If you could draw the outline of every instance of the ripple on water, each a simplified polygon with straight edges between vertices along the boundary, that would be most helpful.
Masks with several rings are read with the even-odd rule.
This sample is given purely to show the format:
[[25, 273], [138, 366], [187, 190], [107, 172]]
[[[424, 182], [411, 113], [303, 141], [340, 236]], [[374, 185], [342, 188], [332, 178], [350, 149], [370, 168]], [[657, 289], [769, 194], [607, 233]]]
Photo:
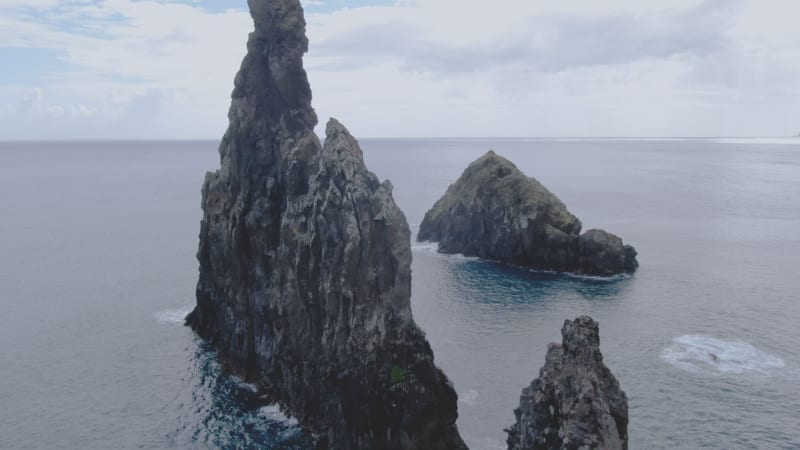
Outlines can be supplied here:
[[785, 366], [784, 361], [780, 358], [760, 350], [748, 343], [739, 341], [725, 341], [708, 336], [700, 335], [684, 335], [674, 339], [672, 344], [663, 350], [661, 356], [662, 360], [688, 371], [706, 373], [738, 374], [753, 373], [768, 375], [775, 369], [779, 369]]

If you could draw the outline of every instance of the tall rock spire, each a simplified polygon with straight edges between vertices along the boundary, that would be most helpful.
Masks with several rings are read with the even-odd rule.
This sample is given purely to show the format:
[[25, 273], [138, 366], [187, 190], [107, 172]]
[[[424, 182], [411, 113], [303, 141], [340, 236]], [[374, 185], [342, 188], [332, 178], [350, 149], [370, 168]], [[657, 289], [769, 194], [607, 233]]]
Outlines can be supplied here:
[[207, 174], [202, 193], [203, 216], [198, 254], [200, 269], [195, 310], [187, 317], [187, 324], [212, 343], [235, 371], [254, 382], [312, 432], [319, 449], [465, 449], [455, 425], [457, 396], [446, 376], [434, 365], [432, 349], [412, 318], [410, 305], [411, 273], [410, 233], [406, 219], [392, 198], [392, 186], [367, 170], [358, 143], [342, 125], [331, 119], [324, 147], [312, 131], [318, 120], [310, 104], [311, 94], [301, 56], [308, 50], [303, 12], [298, 0], [248, 0], [256, 28], [248, 40], [248, 52], [237, 75], [229, 116], [230, 124], [220, 146], [221, 170]]

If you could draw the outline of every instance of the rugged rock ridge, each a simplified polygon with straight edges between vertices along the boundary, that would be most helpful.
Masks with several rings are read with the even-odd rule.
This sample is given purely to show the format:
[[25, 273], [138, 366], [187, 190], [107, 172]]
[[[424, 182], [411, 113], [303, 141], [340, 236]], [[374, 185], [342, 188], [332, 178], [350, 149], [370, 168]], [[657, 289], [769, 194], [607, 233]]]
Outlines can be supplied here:
[[412, 318], [410, 306], [410, 233], [405, 217], [393, 201], [391, 183], [382, 183], [366, 169], [358, 143], [342, 125], [332, 119], [327, 127], [324, 147], [312, 131], [318, 120], [310, 104], [312, 94], [301, 61], [307, 49], [303, 12], [298, 0], [248, 0], [256, 28], [248, 40], [248, 52], [237, 75], [229, 116], [230, 124], [220, 146], [221, 170], [207, 174], [202, 193], [203, 216], [198, 254], [200, 269], [196, 308], [187, 318], [187, 324], [212, 343], [232, 369], [254, 382], [313, 433], [318, 449], [466, 449], [455, 426], [457, 396], [446, 376], [434, 365], [432, 349]]
[[599, 347], [599, 334], [597, 322], [585, 316], [572, 321], [566, 321], [562, 329], [563, 343], [549, 345], [545, 364], [541, 370], [538, 378], [522, 391], [519, 408], [515, 410], [517, 422], [508, 431], [508, 450], [603, 448], [610, 450], [627, 449], [628, 437], [627, 433], [628, 415], [627, 399], [617, 380], [605, 365]]
[[602, 276], [634, 271], [638, 266], [635, 248], [624, 244], [619, 237], [601, 230], [590, 230], [580, 236], [581, 222], [569, 212], [562, 202], [535, 179], [526, 176], [511, 162], [490, 150], [486, 155], [473, 162], [425, 216], [416, 240], [439, 242], [439, 252], [486, 258], [539, 269]]
[[[448, 379], [434, 364], [432, 349], [412, 318], [410, 306], [411, 256], [408, 223], [392, 199], [392, 186], [367, 170], [359, 144], [343, 126], [333, 119], [327, 125], [324, 146], [312, 131], [318, 120], [310, 104], [311, 92], [301, 60], [308, 46], [300, 0], [248, 0], [256, 28], [248, 40], [248, 52], [237, 75], [229, 116], [230, 124], [220, 146], [221, 168], [207, 175], [202, 192], [203, 216], [198, 254], [200, 269], [195, 310], [187, 317], [187, 324], [216, 347], [231, 369], [255, 383], [312, 432], [318, 449], [466, 449], [455, 426], [457, 397]], [[558, 424], [570, 441], [615, 445], [607, 417], [611, 413], [624, 447], [627, 415], [624, 397], [597, 350], [597, 329], [579, 322], [565, 336], [563, 351], [552, 347], [541, 379], [529, 388], [532, 401], [524, 397], [508, 442], [516, 448], [529, 442], [555, 442], [550, 429]], [[527, 211], [528, 217], [548, 217], [547, 225], [576, 235], [581, 226], [543, 186], [538, 192], [547, 208]], [[573, 401], [573, 394], [599, 394], [587, 407]], [[542, 410], [551, 406], [559, 411], [558, 419], [543, 419]]]

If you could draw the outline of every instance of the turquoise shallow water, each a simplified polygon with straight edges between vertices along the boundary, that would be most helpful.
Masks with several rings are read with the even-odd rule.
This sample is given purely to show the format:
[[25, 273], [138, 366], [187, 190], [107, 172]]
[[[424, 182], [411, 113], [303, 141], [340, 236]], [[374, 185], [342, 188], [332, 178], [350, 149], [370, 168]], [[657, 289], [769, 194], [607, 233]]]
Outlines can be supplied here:
[[[363, 140], [368, 167], [395, 185], [395, 197], [414, 229], [430, 206], [471, 161], [492, 147], [554, 191], [589, 228], [598, 227], [617, 233], [638, 249], [641, 268], [634, 276], [607, 281], [539, 273], [464, 257], [438, 255], [431, 245], [414, 243], [413, 307], [416, 320], [427, 333], [440, 364], [459, 391], [460, 430], [473, 449], [500, 449], [522, 387], [530, 382], [542, 364], [547, 343], [558, 340], [562, 321], [589, 313], [601, 324], [602, 351], [629, 397], [631, 448], [800, 448], [799, 296], [796, 290], [800, 253], [800, 146], [788, 140], [451, 140]], [[260, 404], [246, 384], [224, 374], [208, 349], [179, 323], [192, 304], [197, 265], [194, 256], [200, 216], [199, 189], [205, 172], [217, 166], [216, 142], [116, 143], [0, 143], [0, 206], [4, 210], [0, 241], [0, 448], [146, 448], [305, 448], [306, 442], [296, 425], [273, 407]]]

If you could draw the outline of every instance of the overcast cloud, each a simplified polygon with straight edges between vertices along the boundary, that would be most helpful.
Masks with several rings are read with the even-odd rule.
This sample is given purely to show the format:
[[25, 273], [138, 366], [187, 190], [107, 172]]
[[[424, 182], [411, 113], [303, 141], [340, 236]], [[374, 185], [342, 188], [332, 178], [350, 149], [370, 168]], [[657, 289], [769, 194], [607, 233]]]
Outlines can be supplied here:
[[[359, 136], [778, 136], [800, 132], [800, 4], [795, 0], [726, 0], [602, 1], [496, 0], [492, 3], [467, 0], [359, 1], [305, 1], [311, 46], [306, 62], [314, 93], [314, 105], [322, 119], [334, 115]], [[0, 76], [0, 139], [74, 138], [219, 138], [224, 130], [233, 77], [245, 51], [246, 35], [253, 28], [243, 0], [171, 1], [97, 0], [0, 0], [0, 55], [4, 68]]]

